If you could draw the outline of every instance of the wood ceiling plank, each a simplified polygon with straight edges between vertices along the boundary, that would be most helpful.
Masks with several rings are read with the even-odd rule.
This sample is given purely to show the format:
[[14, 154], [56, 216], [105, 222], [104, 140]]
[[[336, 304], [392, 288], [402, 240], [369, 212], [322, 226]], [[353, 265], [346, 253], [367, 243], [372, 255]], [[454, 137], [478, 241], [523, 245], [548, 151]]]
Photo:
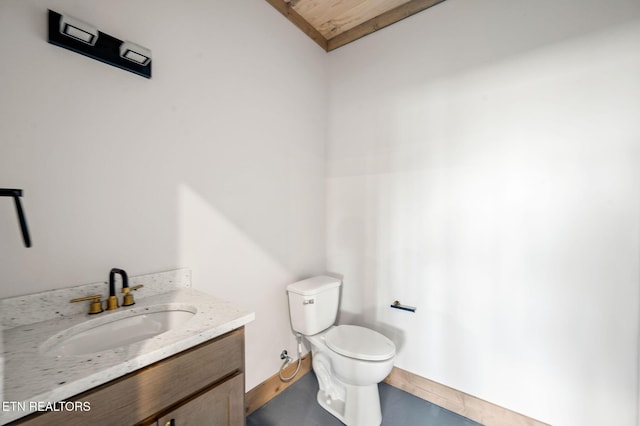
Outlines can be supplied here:
[[446, 0], [266, 0], [276, 9], [311, 38], [327, 52], [335, 49], [433, 6]]
[[289, 1], [283, 0], [266, 0], [270, 4], [289, 20], [294, 24], [326, 51], [328, 47], [326, 38], [315, 28], [301, 16], [293, 7], [299, 0], [293, 0]]
[[356, 26], [333, 37], [328, 39], [328, 45], [326, 50], [330, 51], [335, 49], [394, 23], [424, 10], [446, 0], [411, 0]]
[[321, 33], [325, 38], [329, 39], [341, 33], [357, 26], [379, 15], [410, 1], [411, 0], [333, 0], [329, 1], [323, 0], [298, 0], [293, 7], [298, 13]]

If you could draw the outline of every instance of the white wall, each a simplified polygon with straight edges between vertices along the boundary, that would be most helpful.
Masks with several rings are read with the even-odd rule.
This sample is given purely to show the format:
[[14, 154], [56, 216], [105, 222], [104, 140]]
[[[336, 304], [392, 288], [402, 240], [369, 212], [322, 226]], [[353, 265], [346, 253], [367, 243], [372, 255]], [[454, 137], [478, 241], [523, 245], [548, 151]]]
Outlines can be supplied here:
[[[638, 1], [581, 2], [576, 0], [447, 2], [331, 53], [329, 57], [265, 2], [51, 0], [46, 6], [36, 0], [1, 0], [0, 15], [0, 187], [22, 187], [34, 248], [22, 247], [12, 202], [0, 203], [0, 298], [102, 280], [113, 265], [134, 275], [185, 266], [194, 269], [194, 286], [254, 309], [258, 319], [247, 328], [248, 389], [278, 370], [280, 349], [294, 350], [283, 287], [292, 280], [324, 271], [324, 140], [328, 139], [327, 216], [327, 267], [345, 276], [342, 320], [369, 324], [389, 334], [399, 345], [398, 366], [556, 425], [630, 425], [635, 422], [638, 330], [638, 154], [640, 98]], [[154, 56], [154, 76], [149, 81], [46, 43], [46, 7], [76, 16], [112, 35], [150, 47]], [[393, 311], [386, 306], [395, 299], [418, 306], [416, 315]]]
[[[640, 148], [640, 2], [620, 0], [608, 2], [499, 0], [478, 2], [450, 0], [330, 54], [330, 75], [327, 196], [328, 270], [344, 274], [342, 321], [366, 324], [388, 334], [400, 346], [396, 366], [555, 425], [636, 425], [637, 396]], [[419, 307], [415, 315], [388, 308], [394, 300]]]
[[[255, 311], [257, 320], [247, 327], [247, 389], [278, 371], [282, 348], [295, 352], [295, 342], [291, 334], [284, 288], [288, 283], [324, 270], [324, 148], [326, 121], [327, 55], [264, 0], [240, 1], [71, 1], [1, 0], [0, 11], [0, 187], [21, 188], [34, 247], [23, 248], [12, 201], [5, 199], [0, 203], [0, 298], [105, 280], [111, 267], [121, 267], [133, 275], [191, 266], [194, 286]], [[149, 47], [153, 53], [153, 78], [148, 80], [46, 43], [46, 8], [83, 19], [107, 34]]]

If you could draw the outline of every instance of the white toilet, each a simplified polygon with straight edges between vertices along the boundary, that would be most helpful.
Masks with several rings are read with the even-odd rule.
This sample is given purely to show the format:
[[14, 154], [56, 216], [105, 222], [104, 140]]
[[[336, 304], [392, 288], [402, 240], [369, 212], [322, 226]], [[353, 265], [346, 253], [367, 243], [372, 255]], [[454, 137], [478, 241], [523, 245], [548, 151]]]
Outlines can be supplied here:
[[393, 342], [378, 332], [362, 327], [350, 325], [334, 325], [338, 310], [341, 280], [328, 276], [317, 276], [291, 284], [287, 288], [292, 328], [295, 332], [304, 335], [312, 347], [312, 367], [319, 381], [318, 403], [345, 424], [351, 426], [376, 426], [381, 424], [381, 414], [378, 385], [392, 370], [396, 349]]

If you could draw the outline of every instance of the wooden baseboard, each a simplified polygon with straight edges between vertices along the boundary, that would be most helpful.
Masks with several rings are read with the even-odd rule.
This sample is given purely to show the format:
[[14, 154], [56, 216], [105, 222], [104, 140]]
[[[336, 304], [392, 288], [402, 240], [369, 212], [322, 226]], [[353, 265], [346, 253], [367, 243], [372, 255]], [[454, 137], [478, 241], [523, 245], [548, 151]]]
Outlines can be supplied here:
[[487, 426], [550, 426], [547, 424], [457, 390], [414, 374], [394, 366], [392, 372], [384, 381], [390, 385], [405, 391], [413, 395]]
[[[441, 407], [480, 423], [485, 426], [550, 426], [550, 425], [494, 404], [399, 368], [394, 366], [392, 372], [384, 381], [388, 384]], [[294, 379], [289, 382], [282, 382], [277, 373], [247, 392], [245, 399], [247, 416], [268, 402], [305, 375], [312, 369], [311, 362], [311, 352], [303, 356], [299, 372]], [[297, 362], [287, 367], [283, 373], [286, 376], [290, 376], [295, 370]]]
[[[246, 393], [245, 399], [246, 409], [246, 415], [249, 415], [286, 389], [306, 374], [311, 370], [311, 353], [308, 353], [302, 357], [301, 365], [296, 377], [289, 382], [283, 382], [279, 377], [278, 372]], [[297, 361], [286, 367], [282, 375], [288, 377], [293, 374], [297, 365]]]

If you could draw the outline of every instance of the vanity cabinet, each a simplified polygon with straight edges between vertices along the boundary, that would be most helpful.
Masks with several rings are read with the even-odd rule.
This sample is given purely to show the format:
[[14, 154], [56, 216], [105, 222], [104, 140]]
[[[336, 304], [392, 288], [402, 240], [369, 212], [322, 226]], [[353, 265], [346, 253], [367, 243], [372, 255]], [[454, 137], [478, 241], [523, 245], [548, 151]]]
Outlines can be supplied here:
[[[157, 422], [157, 426], [170, 426], [199, 425], [216, 426], [239, 425], [244, 424], [244, 376], [240, 374], [235, 376], [203, 393], [160, 417]], [[214, 417], [210, 413], [215, 413]]]
[[93, 425], [140, 425], [179, 426], [224, 425], [233, 426], [245, 424], [244, 379], [244, 327], [223, 335], [73, 397], [66, 400], [90, 403], [90, 411], [50, 412], [36, 413], [10, 424], [27, 426], [50, 425], [80, 426]]

